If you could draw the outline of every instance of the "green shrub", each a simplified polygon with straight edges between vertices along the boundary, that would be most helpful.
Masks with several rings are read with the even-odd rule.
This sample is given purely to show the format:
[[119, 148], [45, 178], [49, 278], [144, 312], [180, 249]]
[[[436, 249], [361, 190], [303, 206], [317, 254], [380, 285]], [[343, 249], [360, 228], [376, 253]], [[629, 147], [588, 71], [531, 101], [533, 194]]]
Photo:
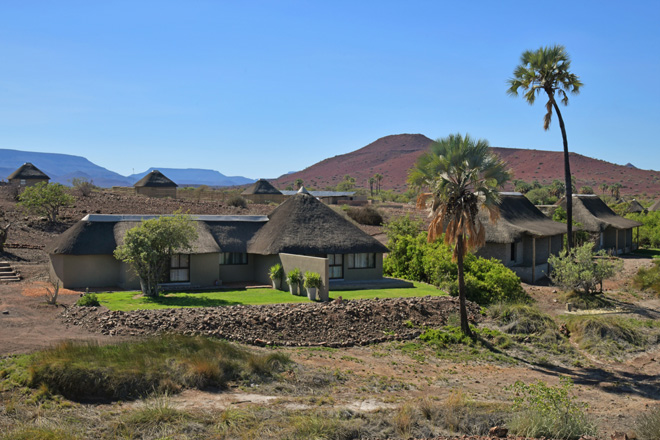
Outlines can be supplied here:
[[513, 409], [517, 412], [508, 423], [510, 432], [520, 436], [537, 438], [542, 437], [572, 440], [577, 439], [584, 435], [593, 435], [597, 432], [595, 425], [589, 418], [585, 412], [587, 405], [578, 401], [571, 394], [573, 384], [569, 378], [562, 377], [558, 386], [549, 386], [541, 381], [528, 385], [518, 380], [509, 390], [515, 394]]
[[280, 280], [282, 279], [284, 275], [284, 271], [282, 266], [279, 263], [274, 265], [269, 268], [269, 276], [271, 280]]
[[634, 430], [639, 440], [656, 440], [660, 439], [660, 405], [655, 405], [637, 417], [635, 421]]
[[383, 218], [380, 212], [376, 209], [372, 207], [350, 207], [346, 212], [348, 216], [359, 224], [366, 225], [379, 226], [383, 224]]
[[536, 306], [529, 304], [511, 303], [503, 304], [502, 303], [491, 306], [488, 310], [489, 315], [499, 323], [507, 333], [520, 335], [539, 334], [543, 334], [548, 331], [558, 331], [558, 327], [554, 320], [548, 315], [542, 312]]
[[558, 256], [552, 255], [547, 259], [552, 269], [549, 277], [555, 285], [566, 291], [576, 291], [586, 293], [594, 293], [602, 289], [603, 280], [610, 278], [622, 268], [623, 264], [621, 260], [605, 258], [606, 254], [604, 250], [594, 253], [592, 249], [593, 245], [589, 243], [573, 248], [570, 253], [564, 250]]
[[296, 285], [300, 283], [303, 279], [302, 273], [301, 272], [299, 268], [295, 268], [288, 272], [288, 273], [286, 277], [287, 283], [290, 285]]
[[625, 217], [642, 223], [643, 227], [639, 228], [639, 242], [641, 247], [647, 247], [660, 248], [660, 211], [651, 211], [646, 214], [640, 213], [634, 213], [626, 214]]
[[[388, 245], [390, 252], [384, 261], [384, 273], [390, 276], [429, 283], [445, 289], [454, 296], [458, 295], [457, 266], [452, 260], [452, 249], [440, 240], [431, 243], [427, 243], [427, 234], [420, 231], [422, 223], [407, 216], [389, 222], [385, 227], [389, 240]], [[502, 301], [523, 301], [528, 299], [516, 274], [495, 259], [484, 259], [467, 253], [464, 266], [465, 270], [466, 294], [468, 299], [484, 305]]]
[[655, 260], [654, 265], [650, 268], [640, 268], [633, 281], [635, 287], [644, 290], [648, 289], [653, 290], [656, 294], [660, 294], [660, 260]]
[[304, 275], [304, 287], [315, 288], [321, 288], [322, 284], [322, 282], [320, 274], [314, 272], [306, 271]]
[[85, 307], [100, 306], [100, 303], [95, 293], [87, 293], [81, 297], [76, 301], [76, 305], [79, 306]]
[[247, 200], [242, 197], [238, 195], [232, 195], [226, 202], [228, 206], [231, 206], [241, 208], [247, 208]]

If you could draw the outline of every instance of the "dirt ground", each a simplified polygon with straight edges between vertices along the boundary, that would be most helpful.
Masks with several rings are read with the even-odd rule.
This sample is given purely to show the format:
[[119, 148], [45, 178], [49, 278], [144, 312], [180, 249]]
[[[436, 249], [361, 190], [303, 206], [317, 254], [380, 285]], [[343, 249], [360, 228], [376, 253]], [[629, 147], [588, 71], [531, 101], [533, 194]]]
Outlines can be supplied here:
[[[600, 422], [602, 438], [607, 438], [615, 431], [630, 431], [635, 416], [660, 400], [660, 352], [658, 347], [619, 362], [592, 358], [586, 367], [543, 367], [522, 362], [517, 365], [502, 365], [484, 362], [461, 362], [429, 356], [418, 360], [393, 347], [392, 342], [369, 346], [325, 350], [298, 348], [280, 348], [296, 362], [309, 367], [343, 371], [350, 379], [332, 390], [333, 405], [358, 410], [374, 410], [429, 396], [441, 399], [453, 390], [460, 390], [474, 400], [486, 402], [510, 401], [511, 396], [504, 388], [521, 379], [527, 382], [542, 380], [550, 384], [558, 384], [560, 376], [569, 376], [575, 381], [578, 398], [589, 403], [589, 410]], [[43, 249], [45, 242], [55, 237], [86, 212], [130, 212], [147, 211], [162, 212], [169, 207], [173, 212], [177, 207], [157, 202], [144, 208], [139, 197], [118, 196], [100, 204], [99, 200], [79, 200], [74, 208], [66, 211], [67, 221], [64, 225], [54, 228], [17, 210], [14, 203], [2, 199], [0, 207], [5, 213], [4, 218], [12, 223], [8, 242], [10, 246], [2, 259], [11, 260], [24, 279], [17, 283], [0, 285], [0, 357], [33, 352], [63, 340], [93, 340], [104, 344], [123, 340], [118, 337], [89, 332], [78, 326], [66, 326], [58, 317], [64, 308], [74, 303], [80, 292], [61, 291], [57, 306], [46, 305], [43, 294], [47, 257]], [[651, 259], [628, 257], [623, 259], [624, 267], [614, 279], [605, 283], [606, 294], [619, 302], [618, 313], [660, 319], [660, 299], [631, 289], [630, 280], [640, 267], [651, 265]], [[174, 405], [183, 408], [193, 407], [213, 410], [256, 403], [286, 405], [292, 408], [303, 408], [310, 403], [273, 394], [260, 394], [234, 389], [225, 393], [189, 391], [170, 397]], [[566, 305], [559, 300], [557, 289], [551, 286], [525, 285], [526, 291], [535, 299], [542, 310], [556, 316], [566, 312]], [[372, 377], [379, 377], [409, 385], [384, 392], [356, 392], [357, 387]], [[209, 202], [192, 202], [183, 206], [195, 213], [223, 213], [238, 210]], [[243, 213], [267, 213], [273, 207], [253, 207]], [[382, 231], [373, 228], [370, 233], [375, 236]]]

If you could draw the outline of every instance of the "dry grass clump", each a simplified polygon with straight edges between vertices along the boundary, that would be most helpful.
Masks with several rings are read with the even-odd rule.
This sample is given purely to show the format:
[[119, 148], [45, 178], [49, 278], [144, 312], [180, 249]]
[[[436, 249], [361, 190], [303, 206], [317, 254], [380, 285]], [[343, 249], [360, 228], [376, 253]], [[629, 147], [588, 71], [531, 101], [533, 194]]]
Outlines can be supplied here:
[[246, 199], [238, 195], [234, 195], [234, 196], [229, 197], [225, 203], [229, 206], [243, 208], [247, 208], [248, 203]]
[[648, 289], [653, 291], [657, 294], [660, 294], [660, 260], [654, 260], [655, 265], [647, 269], [642, 267], [640, 268], [633, 281], [635, 287], [639, 289], [644, 290]]
[[149, 338], [141, 342], [102, 346], [89, 342], [63, 342], [50, 349], [39, 352], [32, 356], [29, 363], [27, 385], [33, 388], [45, 385], [52, 392], [73, 400], [122, 400], [138, 398], [152, 393], [177, 392], [183, 388], [225, 387], [229, 381], [238, 380], [258, 382], [271, 378], [291, 361], [287, 356], [277, 353], [265, 355], [255, 353], [226, 342], [207, 338], [175, 335]]
[[381, 213], [376, 209], [372, 207], [350, 207], [346, 212], [348, 216], [359, 224], [375, 226], [381, 226], [383, 223], [383, 217]]
[[636, 435], [639, 440], [660, 440], [660, 405], [656, 405], [640, 415], [636, 420], [634, 430]]

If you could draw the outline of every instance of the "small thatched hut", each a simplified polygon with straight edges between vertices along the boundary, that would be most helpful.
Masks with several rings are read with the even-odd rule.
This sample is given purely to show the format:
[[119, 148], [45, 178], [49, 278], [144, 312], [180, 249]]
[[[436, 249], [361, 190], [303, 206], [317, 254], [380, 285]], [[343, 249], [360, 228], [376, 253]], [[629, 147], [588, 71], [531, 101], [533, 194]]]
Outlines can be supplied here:
[[11, 185], [24, 187], [36, 185], [37, 183], [44, 182], [48, 183], [50, 177], [48, 176], [31, 163], [25, 163], [8, 176], [8, 180]]
[[166, 197], [176, 198], [178, 185], [157, 170], [153, 170], [137, 182], [134, 185], [136, 194], [151, 197], [157, 197], [161, 198]]
[[269, 182], [264, 179], [259, 179], [249, 187], [242, 192], [240, 195], [254, 203], [264, 204], [273, 203], [280, 203], [285, 200], [285, 196]]
[[627, 212], [630, 213], [643, 213], [647, 212], [647, 209], [642, 206], [636, 199], [632, 199], [632, 200], [633, 201], [629, 202]]
[[563, 236], [566, 232], [566, 225], [550, 220], [521, 193], [506, 193], [500, 193], [501, 199], [499, 208], [500, 216], [494, 223], [490, 222], [488, 211], [482, 207], [479, 213], [479, 218], [486, 229], [486, 245], [477, 251], [477, 255], [487, 258], [496, 258], [515, 272], [523, 281], [534, 282], [546, 276], [549, 272], [548, 261], [549, 255], [560, 253], [563, 243]]
[[[633, 242], [633, 228], [641, 226], [641, 223], [618, 216], [597, 195], [573, 194], [573, 220], [581, 224], [580, 229], [597, 235], [596, 245], [596, 249], [603, 249], [610, 250], [617, 254], [630, 252], [637, 247]], [[566, 209], [566, 202], [563, 198], [558, 204]]]

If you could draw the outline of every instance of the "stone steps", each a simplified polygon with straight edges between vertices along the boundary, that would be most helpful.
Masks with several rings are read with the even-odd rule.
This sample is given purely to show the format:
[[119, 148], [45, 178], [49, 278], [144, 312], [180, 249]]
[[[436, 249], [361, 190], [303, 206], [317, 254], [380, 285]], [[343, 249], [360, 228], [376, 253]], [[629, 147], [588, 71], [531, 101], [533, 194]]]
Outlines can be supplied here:
[[20, 276], [14, 269], [9, 262], [1, 261], [0, 264], [0, 283], [17, 282], [21, 280]]

